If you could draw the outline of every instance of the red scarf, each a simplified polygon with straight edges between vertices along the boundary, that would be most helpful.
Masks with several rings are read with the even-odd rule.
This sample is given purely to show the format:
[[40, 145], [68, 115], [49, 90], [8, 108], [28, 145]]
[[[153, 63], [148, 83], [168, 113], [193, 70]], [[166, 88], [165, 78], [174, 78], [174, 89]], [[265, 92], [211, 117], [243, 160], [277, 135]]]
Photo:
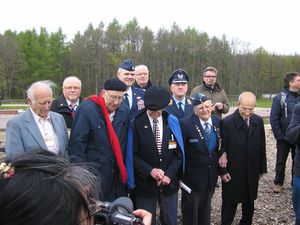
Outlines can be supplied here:
[[119, 170], [120, 170], [121, 180], [125, 184], [127, 180], [127, 172], [124, 163], [119, 141], [117, 136], [115, 132], [109, 117], [108, 110], [107, 110], [103, 96], [104, 92], [101, 92], [100, 96], [94, 95], [90, 96], [85, 99], [89, 99], [95, 102], [100, 108], [104, 116], [104, 117], [107, 127], [109, 139], [112, 147], [112, 150], [116, 159]]

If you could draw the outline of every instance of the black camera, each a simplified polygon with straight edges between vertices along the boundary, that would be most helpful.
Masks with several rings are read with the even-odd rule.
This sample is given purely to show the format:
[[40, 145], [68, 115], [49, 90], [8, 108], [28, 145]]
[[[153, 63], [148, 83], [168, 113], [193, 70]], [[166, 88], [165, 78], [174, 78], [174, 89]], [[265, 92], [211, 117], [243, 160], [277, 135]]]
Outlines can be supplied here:
[[136, 217], [132, 214], [133, 208], [132, 200], [126, 197], [121, 197], [112, 202], [98, 202], [99, 212], [95, 213], [94, 224], [97, 225], [144, 225], [141, 219], [137, 217]]

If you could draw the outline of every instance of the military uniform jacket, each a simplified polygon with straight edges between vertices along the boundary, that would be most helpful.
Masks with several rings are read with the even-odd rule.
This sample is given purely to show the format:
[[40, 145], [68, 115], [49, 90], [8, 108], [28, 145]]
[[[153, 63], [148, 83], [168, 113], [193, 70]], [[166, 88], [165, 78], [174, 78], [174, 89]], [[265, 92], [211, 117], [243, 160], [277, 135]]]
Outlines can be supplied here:
[[[104, 198], [104, 201], [112, 201], [114, 196], [109, 196], [115, 186], [116, 182], [122, 185], [119, 179], [114, 179], [119, 177], [119, 172], [109, 139], [108, 132], [104, 116], [99, 106], [91, 100], [86, 100], [80, 104], [76, 111], [76, 115], [74, 119], [73, 126], [71, 133], [68, 150], [71, 162], [85, 162], [94, 167], [96, 171], [101, 179], [101, 184], [102, 194]], [[123, 156], [125, 151], [127, 138], [127, 130], [129, 114], [129, 110], [125, 103], [122, 103], [117, 110], [112, 124], [120, 143]]]
[[[67, 126], [67, 128], [71, 129], [72, 127], [73, 118], [72, 115], [72, 111], [69, 106], [66, 100], [62, 94], [61, 96], [60, 96], [52, 102], [50, 110], [58, 113], [62, 115], [63, 116]], [[80, 96], [79, 101], [80, 104], [82, 102], [82, 98]]]
[[219, 146], [220, 131], [219, 130], [220, 120], [217, 116], [212, 116], [213, 129], [217, 135], [216, 146], [214, 150], [210, 153], [208, 149], [207, 145], [205, 141], [205, 133], [200, 122], [199, 117], [195, 114], [185, 118], [180, 121], [182, 129], [182, 132], [185, 149], [185, 157], [186, 163], [185, 172], [183, 176], [183, 182], [193, 190], [191, 191], [203, 191], [214, 190], [217, 182], [218, 174], [218, 162], [219, 154], [218, 150]]
[[145, 90], [139, 88], [133, 87], [132, 88], [132, 106], [130, 110], [130, 118], [134, 118], [137, 114], [139, 110], [142, 110], [140, 109], [138, 104], [139, 104], [141, 100], [142, 102], [144, 98], [144, 94]]
[[255, 114], [251, 115], [249, 129], [240, 115], [238, 109], [234, 113], [224, 118], [221, 123], [222, 139], [222, 147], [227, 154], [228, 163], [226, 168], [231, 176], [231, 181], [227, 183], [222, 183], [222, 197], [225, 201], [238, 203], [255, 200], [257, 197], [258, 184], [259, 180], [259, 175], [267, 172], [266, 151], [265, 134], [263, 121], [261, 117]]
[[185, 102], [184, 114], [182, 116], [179, 109], [173, 97], [172, 98], [169, 104], [166, 108], [165, 111], [166, 111], [170, 114], [174, 115], [175, 116], [179, 119], [181, 119], [183, 118], [191, 115], [194, 114], [193, 106], [190, 98], [188, 97], [186, 97]]
[[148, 197], [158, 196], [159, 188], [155, 179], [150, 174], [153, 168], [161, 168], [171, 180], [170, 184], [163, 187], [164, 194], [167, 195], [174, 193], [178, 191], [179, 185], [178, 176], [180, 168], [182, 164], [182, 156], [179, 145], [176, 140], [175, 135], [173, 135], [167, 123], [167, 113], [163, 111], [163, 126], [162, 155], [162, 160], [160, 163], [160, 159], [149, 119], [146, 110], [136, 118], [134, 122], [134, 159], [135, 181], [136, 186], [135, 191], [136, 195]]

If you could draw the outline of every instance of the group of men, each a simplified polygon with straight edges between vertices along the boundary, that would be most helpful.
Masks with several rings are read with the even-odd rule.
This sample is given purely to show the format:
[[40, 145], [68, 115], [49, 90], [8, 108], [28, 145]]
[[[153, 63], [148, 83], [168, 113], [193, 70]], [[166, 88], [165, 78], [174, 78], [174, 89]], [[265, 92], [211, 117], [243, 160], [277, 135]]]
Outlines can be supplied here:
[[66, 157], [72, 162], [81, 162], [87, 164], [101, 179], [101, 200], [112, 201], [118, 197], [130, 195], [133, 199], [136, 207], [145, 209], [153, 213], [152, 224], [156, 225], [156, 205], [160, 207], [160, 224], [177, 224], [178, 189], [182, 186], [182, 212], [184, 225], [197, 224], [210, 224], [211, 200], [220, 175], [222, 179], [222, 207], [221, 224], [232, 224], [238, 203], [242, 203], [242, 217], [239, 224], [251, 224], [254, 211], [254, 201], [257, 197], [259, 179], [267, 170], [264, 126], [262, 118], [253, 113], [257, 98], [250, 92], [240, 93], [236, 111], [222, 120], [222, 115], [228, 112], [229, 106], [225, 91], [217, 84], [217, 69], [209, 66], [204, 70], [202, 84], [193, 89], [191, 95], [187, 97], [189, 76], [182, 68], [172, 72], [169, 78], [170, 92], [161, 87], [151, 86], [148, 67], [144, 65], [135, 66], [132, 60], [125, 60], [119, 66], [116, 76], [104, 82], [103, 89], [99, 95], [92, 95], [83, 100], [80, 96], [81, 90], [81, 81], [72, 75], [64, 80], [62, 88], [63, 94], [52, 102], [52, 83], [45, 81], [34, 82], [27, 90], [27, 99], [30, 107], [23, 113], [10, 120], [7, 124], [6, 145], [6, 157], [14, 157], [22, 153], [36, 149], [45, 149]]

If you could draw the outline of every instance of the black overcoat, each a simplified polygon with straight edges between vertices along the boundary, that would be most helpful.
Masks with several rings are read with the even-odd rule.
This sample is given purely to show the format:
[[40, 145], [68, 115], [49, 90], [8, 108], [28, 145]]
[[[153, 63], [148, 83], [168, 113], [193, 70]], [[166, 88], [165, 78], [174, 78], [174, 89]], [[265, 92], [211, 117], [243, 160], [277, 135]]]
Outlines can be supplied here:
[[227, 154], [228, 162], [227, 167], [228, 171], [231, 176], [231, 181], [227, 183], [222, 182], [222, 197], [224, 201], [231, 202], [238, 202], [238, 203], [256, 200], [257, 196], [258, 185], [259, 179], [259, 175], [267, 172], [266, 152], [265, 135], [263, 120], [260, 116], [253, 114], [250, 119], [250, 125], [248, 129], [237, 108], [234, 113], [224, 118], [221, 123], [222, 141], [222, 147]]
[[178, 191], [179, 185], [178, 175], [182, 164], [182, 156], [179, 144], [177, 142], [175, 135], [171, 131], [167, 122], [167, 113], [163, 111], [163, 136], [161, 153], [162, 151], [162, 162], [160, 159], [149, 119], [145, 109], [134, 121], [134, 159], [135, 181], [136, 186], [135, 190], [135, 194], [144, 197], [149, 197], [158, 196], [159, 188], [155, 179], [150, 175], [152, 168], [161, 168], [171, 180], [170, 184], [163, 187], [164, 194], [167, 196]]

